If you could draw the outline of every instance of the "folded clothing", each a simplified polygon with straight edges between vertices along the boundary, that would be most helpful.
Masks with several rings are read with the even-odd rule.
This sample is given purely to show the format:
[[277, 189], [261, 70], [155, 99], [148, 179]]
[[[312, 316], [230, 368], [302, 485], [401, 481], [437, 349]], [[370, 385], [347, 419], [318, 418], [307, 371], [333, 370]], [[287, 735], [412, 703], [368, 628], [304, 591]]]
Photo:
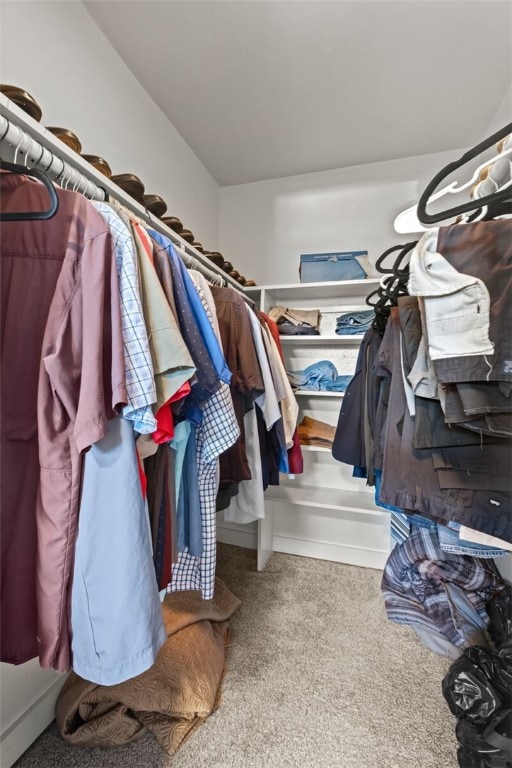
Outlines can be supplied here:
[[371, 327], [372, 323], [375, 318], [375, 314], [373, 310], [363, 310], [359, 311], [348, 312], [341, 315], [336, 319], [336, 334], [341, 335], [363, 334]]
[[287, 336], [296, 335], [320, 335], [319, 329], [307, 324], [300, 324], [298, 325], [285, 320], [281, 320], [277, 323], [279, 334]]
[[270, 309], [268, 314], [272, 320], [280, 326], [286, 322], [296, 326], [308, 326], [318, 331], [320, 319], [320, 311], [316, 309], [310, 310], [287, 308], [279, 305]]
[[332, 446], [336, 430], [336, 427], [308, 416], [304, 416], [303, 420], [298, 426], [298, 433], [301, 444], [306, 445], [323, 446], [328, 447]]
[[344, 392], [353, 377], [352, 375], [339, 375], [335, 366], [331, 361], [321, 360], [300, 371], [288, 371], [287, 373], [292, 388], [305, 390], [318, 391], [333, 391]]

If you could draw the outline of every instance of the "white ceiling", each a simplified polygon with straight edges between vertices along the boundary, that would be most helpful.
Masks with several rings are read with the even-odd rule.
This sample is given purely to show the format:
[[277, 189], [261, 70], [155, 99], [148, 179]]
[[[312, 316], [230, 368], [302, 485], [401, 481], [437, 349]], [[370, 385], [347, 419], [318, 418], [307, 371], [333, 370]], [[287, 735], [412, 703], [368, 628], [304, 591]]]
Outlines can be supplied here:
[[483, 139], [512, 81], [512, 2], [504, 0], [160, 0], [96, 1], [84, 3], [90, 14], [145, 88], [221, 186], [461, 148]]

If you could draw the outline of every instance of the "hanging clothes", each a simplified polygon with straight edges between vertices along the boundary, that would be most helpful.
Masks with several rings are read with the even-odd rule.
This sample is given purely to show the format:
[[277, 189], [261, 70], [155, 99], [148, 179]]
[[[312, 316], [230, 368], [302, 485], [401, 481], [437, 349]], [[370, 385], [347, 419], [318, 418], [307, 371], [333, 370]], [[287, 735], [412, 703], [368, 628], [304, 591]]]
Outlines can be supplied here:
[[123, 416], [133, 423], [133, 429], [140, 434], [153, 433], [158, 426], [151, 406], [157, 401], [153, 366], [140, 295], [140, 289], [135, 245], [130, 230], [111, 206], [100, 202], [93, 202], [94, 206], [108, 226], [114, 245], [119, 286], [121, 309], [121, 320], [124, 349], [126, 385], [129, 403], [123, 408]]
[[151, 667], [166, 638], [153, 562], [149, 524], [137, 471], [135, 442], [130, 422], [121, 416], [109, 421], [107, 435], [93, 445], [85, 456], [73, 576], [71, 613], [73, 670], [83, 678], [99, 684], [114, 685], [143, 672]]
[[[110, 232], [98, 212], [81, 195], [58, 189], [59, 208], [49, 221], [4, 222], [2, 228], [2, 308], [3, 319], [2, 370], [2, 477], [7, 479], [2, 514], [2, 660], [20, 664], [38, 654], [43, 667], [65, 671], [70, 668], [70, 592], [77, 524], [83, 452], [107, 434], [108, 422], [128, 403], [119, 295], [116, 266]], [[1, 174], [2, 210], [43, 210], [46, 202], [44, 187], [22, 176]]]
[[222, 454], [220, 461], [220, 490], [251, 477], [247, 459], [245, 444], [245, 433], [243, 421], [245, 412], [252, 407], [254, 400], [264, 392], [264, 385], [255, 349], [252, 343], [252, 333], [243, 298], [230, 289], [212, 286], [211, 290], [215, 303], [225, 358], [228, 366], [232, 372], [230, 387], [236, 416], [240, 432], [240, 436], [234, 445]]
[[[213, 597], [215, 588], [216, 546], [216, 500], [219, 480], [218, 467], [218, 458], [224, 451], [236, 442], [240, 434], [229, 385], [223, 380], [221, 386], [202, 407], [202, 419], [195, 427], [196, 453], [203, 550], [201, 557], [192, 555], [187, 549], [179, 554], [177, 563], [173, 569], [172, 580], [166, 589], [171, 592], [186, 590], [200, 590], [203, 599], [209, 600]], [[204, 284], [196, 289], [206, 320], [220, 350], [220, 332], [212, 314], [211, 307], [215, 307], [214, 300], [209, 286]], [[223, 370], [226, 379], [227, 366], [222, 353], [217, 357], [216, 368]], [[207, 326], [203, 324], [203, 338], [207, 338]]]

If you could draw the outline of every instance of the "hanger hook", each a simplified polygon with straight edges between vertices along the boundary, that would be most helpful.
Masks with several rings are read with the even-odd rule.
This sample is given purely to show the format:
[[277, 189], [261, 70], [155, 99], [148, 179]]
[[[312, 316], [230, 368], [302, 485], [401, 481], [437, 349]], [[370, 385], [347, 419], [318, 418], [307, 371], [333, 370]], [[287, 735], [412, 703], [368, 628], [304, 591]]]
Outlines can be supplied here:
[[61, 176], [61, 186], [63, 189], [67, 189], [67, 185], [69, 182], [70, 174], [70, 170], [67, 164], [63, 161], [63, 170]]
[[34, 161], [33, 167], [38, 167], [42, 159], [44, 152], [44, 147], [41, 143], [40, 145], [41, 151], [38, 158], [37, 157], [37, 161]]
[[21, 137], [19, 142], [15, 149], [13, 163], [16, 164], [17, 162], [17, 156], [21, 146], [25, 137], [25, 133], [20, 128], [20, 131]]
[[31, 135], [27, 135], [29, 143], [25, 154], [24, 166], [28, 169], [29, 158], [29, 154], [31, 149], [34, 142], [34, 141]]

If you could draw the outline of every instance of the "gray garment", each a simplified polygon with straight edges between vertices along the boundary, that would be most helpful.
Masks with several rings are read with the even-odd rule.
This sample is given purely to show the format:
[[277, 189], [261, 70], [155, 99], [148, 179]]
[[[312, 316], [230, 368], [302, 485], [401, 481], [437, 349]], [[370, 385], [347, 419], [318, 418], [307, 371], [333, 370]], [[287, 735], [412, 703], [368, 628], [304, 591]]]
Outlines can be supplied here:
[[[456, 424], [468, 430], [494, 437], [512, 437], [512, 413], [501, 412], [499, 403], [497, 412], [489, 412], [472, 415], [465, 413], [464, 402], [467, 410], [471, 410], [472, 404], [478, 401], [481, 408], [481, 393], [477, 389], [472, 396], [471, 385], [467, 385], [463, 384], [449, 384], [444, 387], [444, 403], [445, 421], [449, 424]], [[503, 397], [493, 381], [494, 387], [489, 390], [487, 398], [489, 406], [492, 410], [494, 402], [501, 403]]]
[[392, 375], [386, 425], [382, 482], [379, 500], [386, 504], [423, 515], [435, 519], [458, 522], [474, 529], [509, 540], [510, 534], [510, 503], [506, 495], [497, 491], [492, 493], [463, 489], [440, 489], [432, 459], [432, 451], [428, 449], [413, 449], [414, 421], [407, 411], [402, 377], [399, 344], [400, 325], [397, 308], [392, 307], [386, 331], [392, 351]]
[[505, 475], [493, 473], [455, 469], [447, 467], [442, 467], [436, 470], [440, 488], [444, 489], [455, 488], [462, 488], [476, 490], [494, 490], [506, 492], [510, 492], [512, 485], [512, 480], [510, 475]]
[[512, 478], [512, 454], [510, 440], [500, 440], [494, 443], [484, 443], [480, 445], [449, 447], [434, 449], [432, 453], [433, 467], [437, 469], [446, 467], [471, 472], [485, 472], [492, 476], [493, 474], [506, 475]]
[[373, 454], [371, 458], [371, 465], [374, 470], [382, 470], [383, 463], [385, 436], [385, 427], [387, 419], [391, 381], [393, 344], [394, 333], [392, 324], [388, 322], [373, 364], [373, 378], [378, 382], [378, 397], [373, 434]]
[[[490, 297], [490, 321], [489, 336], [494, 345], [494, 354], [463, 356], [451, 359], [435, 360], [434, 365], [438, 379], [446, 383], [477, 381], [499, 381], [512, 382], [512, 302], [510, 298], [512, 291], [512, 220], [492, 220], [463, 225], [455, 225], [439, 228], [437, 247], [440, 253], [455, 269], [478, 278], [484, 282]], [[470, 326], [469, 332], [474, 333]]]
[[453, 446], [480, 445], [484, 442], [496, 440], [496, 438], [487, 436], [468, 429], [457, 423], [447, 423], [439, 400], [416, 397], [415, 402], [414, 438], [413, 444], [415, 448], [432, 448]]
[[422, 332], [420, 312], [418, 304], [418, 298], [414, 296], [405, 296], [398, 299], [400, 327], [403, 338], [403, 343], [402, 348], [404, 375], [409, 376], [417, 356], [420, 341], [422, 337]]

